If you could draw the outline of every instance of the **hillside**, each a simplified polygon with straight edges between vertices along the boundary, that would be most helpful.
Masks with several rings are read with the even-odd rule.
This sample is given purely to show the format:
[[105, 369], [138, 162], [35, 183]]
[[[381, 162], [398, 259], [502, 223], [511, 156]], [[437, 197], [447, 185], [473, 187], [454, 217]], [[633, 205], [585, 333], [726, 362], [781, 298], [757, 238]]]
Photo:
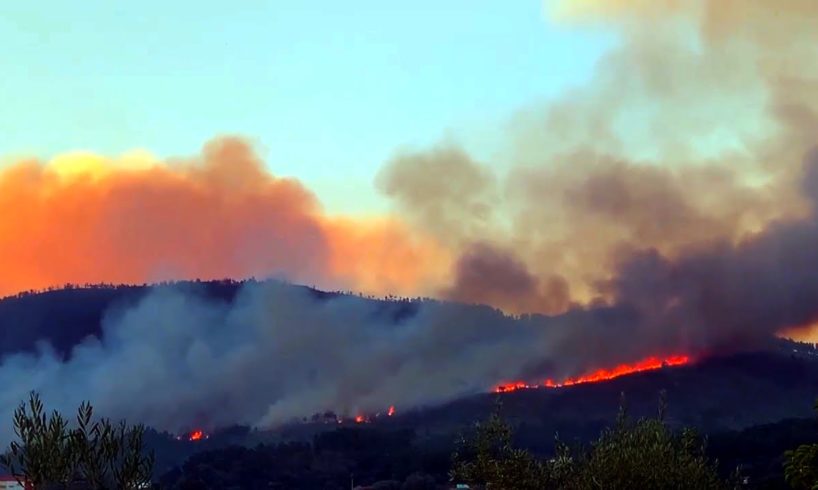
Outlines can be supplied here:
[[[335, 459], [330, 469], [313, 460], [310, 471], [324, 471], [323, 481], [343, 482], [350, 470], [374, 480], [397, 474], [405, 478], [417, 470], [443, 478], [454, 439], [474, 422], [486, 417], [500, 400], [502, 414], [515, 426], [517, 443], [543, 456], [552, 452], [555, 433], [564, 440], [586, 444], [614, 419], [623, 393], [631, 415], [648, 416], [656, 412], [659, 392], [666, 391], [669, 404], [667, 421], [676, 426], [692, 426], [713, 437], [712, 451], [729, 467], [740, 464], [754, 468], [749, 472], [761, 479], [780, 480], [781, 452], [797, 443], [814, 440], [818, 435], [803, 432], [814, 427], [811, 408], [818, 393], [818, 357], [814, 346], [773, 339], [764, 350], [699, 359], [691, 364], [630, 375], [603, 382], [552, 389], [529, 389], [500, 394], [486, 393], [463, 397], [447, 403], [411, 409], [399, 406], [395, 417], [380, 417], [371, 423], [357, 424], [347, 421], [340, 430], [335, 424], [314, 423], [306, 412], [304, 421], [267, 429], [232, 428], [215, 430], [207, 440], [196, 442], [175, 439], [177, 435], [149, 431], [148, 444], [157, 451], [156, 474], [179, 475], [185, 460], [206, 466], [220, 458], [274, 458], [300, 467], [286, 471], [302, 472], [312, 443]], [[0, 354], [36, 350], [39, 342], [47, 341], [64, 358], [70, 357], [71, 349], [89, 335], [101, 336], [106, 317], [140, 302], [152, 289], [180, 288], [213, 302], [232, 303], [244, 283], [229, 281], [193, 282], [151, 286], [75, 287], [0, 299]], [[357, 298], [371, 306], [368, 311], [383, 325], [398, 324], [416, 314], [419, 302]], [[342, 293], [328, 293], [301, 286], [284, 286], [304, 290], [317, 299], [336, 297]], [[746, 447], [761, 438], [777, 442], [765, 451]], [[266, 450], [237, 450], [229, 447], [254, 448], [265, 443]], [[275, 446], [290, 441], [297, 445]], [[463, 307], [490, 310], [483, 307]]]
[[[809, 416], [813, 398], [818, 394], [818, 357], [811, 346], [778, 340], [763, 351], [700, 360], [692, 365], [637, 374], [602, 383], [581, 385], [558, 389], [523, 390], [500, 395], [507, 415], [530, 429], [525, 433], [554, 432], [586, 434], [586, 427], [596, 427], [616, 414], [620, 393], [625, 391], [630, 409], [637, 415], [654, 413], [658, 391], [666, 389], [670, 405], [669, 415], [672, 421], [711, 430], [732, 430], [791, 417]], [[72, 347], [89, 335], [99, 336], [106, 316], [137, 303], [152, 289], [148, 286], [105, 286], [101, 287], [73, 288], [21, 295], [0, 300], [0, 354], [35, 350], [38, 342], [47, 341], [65, 358], [69, 355]], [[429, 434], [445, 433], [457, 426], [485, 415], [492, 407], [498, 395], [484, 394], [457, 400], [441, 406], [407, 412], [407, 407], [398, 407], [399, 416], [394, 419]], [[186, 289], [210, 300], [228, 302], [233, 300], [243, 283], [232, 281], [195, 281], [156, 286]], [[372, 310], [384, 323], [399, 322], [413, 315], [418, 303], [405, 301], [361, 299], [375, 306]], [[300, 286], [287, 286], [308, 291], [317, 299], [339, 295]]]
[[[85, 287], [70, 286], [65, 288], [33, 293], [26, 293], [0, 299], [0, 354], [36, 350], [38, 341], [46, 341], [65, 358], [70, 352], [71, 348], [90, 335], [100, 336], [104, 317], [119, 308], [126, 308], [139, 302], [155, 286], [145, 285], [136, 286], [126, 285], [96, 285]], [[236, 294], [240, 284], [232, 281], [214, 281], [210, 282], [185, 282], [173, 283], [174, 287], [194, 288], [213, 298], [229, 300]]]
[[[224, 458], [242, 461], [251, 458], [280, 465], [285, 475], [330, 471], [322, 476], [342, 489], [347, 473], [353, 472], [374, 481], [397, 475], [402, 479], [416, 471], [430, 474], [445, 482], [447, 462], [457, 436], [490, 414], [499, 398], [503, 415], [515, 428], [515, 443], [545, 457], [553, 453], [555, 435], [565, 442], [586, 444], [598, 436], [602, 428], [613, 423], [623, 391], [629, 412], [632, 416], [654, 416], [660, 390], [667, 390], [669, 422], [675, 426], [692, 426], [709, 437], [708, 453], [720, 461], [720, 469], [726, 476], [741, 465], [743, 475], [751, 477], [749, 488], [783, 488], [783, 452], [800, 444], [818, 441], [818, 428], [811, 408], [818, 393], [818, 359], [811, 350], [783, 341], [777, 350], [714, 358], [693, 365], [637, 374], [603, 382], [557, 389], [533, 389], [501, 394], [487, 394], [464, 398], [442, 406], [419, 409], [369, 423], [342, 426], [302, 423], [270, 430], [231, 429], [217, 432], [202, 443], [179, 442], [158, 434], [150, 438], [160, 457], [157, 471], [173, 481], [181, 477], [182, 462], [189, 460], [184, 475], [195, 475]], [[326, 469], [315, 461], [308, 463], [309, 443], [320, 449], [333, 439], [337, 447], [325, 456], [334, 459], [334, 470]], [[396, 448], [393, 442], [396, 437], [404, 442]], [[241, 445], [245, 450], [225, 449]], [[261, 443], [268, 449], [255, 449]], [[301, 463], [287, 462], [295, 458]]]
[[544, 441], [549, 447], [554, 433], [585, 440], [597, 434], [600, 428], [613, 420], [617, 412], [621, 394], [624, 393], [628, 411], [635, 416], [650, 416], [656, 414], [659, 392], [665, 389], [669, 405], [667, 416], [670, 424], [692, 426], [709, 433], [740, 429], [793, 417], [811, 417], [814, 400], [818, 395], [818, 358], [810, 351], [788, 352], [781, 349], [709, 359], [692, 365], [636, 374], [608, 381], [555, 389], [530, 389], [501, 394], [487, 394], [459, 400], [442, 406], [408, 414], [400, 420], [423, 433], [445, 433], [466, 421], [485, 417], [493, 408], [498, 398], [502, 403], [502, 412], [520, 428], [521, 443], [536, 449]]
[[[219, 280], [215, 281], [180, 281], [155, 285], [107, 285], [75, 286], [39, 292], [28, 292], [0, 299], [0, 355], [17, 352], [31, 352], [36, 350], [38, 342], [47, 341], [62, 357], [68, 357], [71, 349], [89, 335], [100, 336], [105, 318], [138, 303], [150, 292], [167, 288], [186, 291], [209, 300], [227, 303], [232, 302], [242, 287], [248, 284], [258, 284], [253, 280], [244, 281]], [[397, 300], [392, 301], [360, 298], [378, 307], [378, 311], [392, 318], [399, 318], [413, 313], [415, 303]], [[334, 297], [343, 293], [322, 291], [304, 286], [290, 285], [288, 287], [306, 291], [317, 299]]]

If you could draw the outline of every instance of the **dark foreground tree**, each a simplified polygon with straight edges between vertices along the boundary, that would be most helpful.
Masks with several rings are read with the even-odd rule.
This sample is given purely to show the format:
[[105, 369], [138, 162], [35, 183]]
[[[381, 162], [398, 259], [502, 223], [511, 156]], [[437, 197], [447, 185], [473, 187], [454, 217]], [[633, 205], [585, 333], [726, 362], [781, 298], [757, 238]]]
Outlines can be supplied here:
[[633, 420], [628, 418], [623, 401], [615, 426], [605, 430], [589, 449], [572, 450], [557, 440], [555, 457], [546, 461], [539, 461], [526, 451], [512, 447], [512, 429], [496, 412], [485, 422], [477, 425], [471, 437], [463, 438], [453, 456], [452, 481], [486, 486], [493, 490], [532, 489], [569, 489], [574, 490], [597, 489], [613, 490], [640, 489], [719, 489], [729, 487], [718, 475], [716, 463], [708, 460], [704, 453], [704, 440], [687, 428], [676, 434], [664, 423], [665, 403], [662, 395], [658, 418]]
[[[785, 460], [784, 464], [785, 480], [793, 489], [800, 490], [818, 490], [818, 444], [803, 444], [793, 450], [785, 452]], [[818, 412], [818, 401], [813, 408]]]
[[708, 460], [705, 454], [705, 441], [691, 429], [686, 428], [677, 433], [672, 431], [664, 421], [666, 405], [663, 394], [660, 399], [659, 413], [657, 418], [633, 420], [629, 419], [623, 401], [615, 426], [604, 430], [598, 440], [593, 443], [590, 450], [579, 458], [570, 487], [578, 489], [669, 489], [724, 489], [728, 485], [719, 478], [717, 464]]
[[48, 417], [37, 393], [32, 393], [28, 403], [22, 402], [14, 414], [14, 429], [18, 440], [13, 441], [4, 455], [0, 456], [0, 463], [21, 482], [25, 481], [37, 488], [64, 488], [77, 481], [83, 482], [85, 487], [95, 489], [126, 489], [141, 488], [150, 482], [154, 459], [153, 454], [144, 454], [143, 445], [144, 425], [130, 427], [123, 421], [117, 425], [104, 418], [96, 422], [92, 421], [93, 409], [87, 401], [79, 407], [75, 428], [69, 428], [68, 420], [55, 410]]
[[488, 420], [476, 424], [473, 433], [469, 436], [462, 436], [458, 442], [453, 457], [451, 479], [457, 483], [482, 484], [494, 489], [536, 490], [546, 488], [545, 483], [551, 478], [546, 465], [536, 459], [525, 450], [514, 448], [512, 444], [513, 429], [500, 417], [500, 406], [499, 403]]

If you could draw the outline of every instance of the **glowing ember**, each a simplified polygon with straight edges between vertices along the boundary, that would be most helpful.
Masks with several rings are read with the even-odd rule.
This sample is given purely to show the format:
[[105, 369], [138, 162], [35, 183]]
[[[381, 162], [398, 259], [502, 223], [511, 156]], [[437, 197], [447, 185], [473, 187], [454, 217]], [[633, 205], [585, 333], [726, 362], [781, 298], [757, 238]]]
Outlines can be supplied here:
[[546, 384], [550, 383], [553, 387], [568, 386], [584, 383], [604, 381], [630, 374], [647, 371], [660, 369], [664, 366], [677, 366], [686, 364], [690, 361], [688, 356], [674, 356], [664, 360], [654, 357], [649, 358], [635, 364], [623, 364], [609, 370], [603, 369], [599, 370], [587, 375], [576, 378], [569, 378], [560, 383], [555, 383], [551, 380], [547, 380]]
[[495, 392], [501, 393], [515, 391], [523, 389], [537, 388], [539, 385], [532, 385], [522, 382], [516, 382], [512, 383], [500, 385], [495, 388]]
[[[343, 416], [339, 416], [332, 414], [332, 420], [338, 424], [352, 423], [359, 424], [366, 424], [375, 423], [384, 416], [391, 417], [395, 415], [396, 409], [394, 405], [390, 405], [385, 412], [368, 413], [364, 412], [359, 413], [354, 416], [347, 417]], [[312, 422], [316, 422], [315, 417], [313, 417]], [[325, 420], [323, 423], [327, 423]]]
[[189, 434], [188, 439], [190, 441], [198, 441], [200, 440], [209, 438], [209, 436], [205, 435], [203, 431], [201, 430], [195, 430]]
[[560, 382], [556, 382], [551, 379], [545, 380], [541, 385], [518, 382], [508, 383], [497, 386], [494, 391], [498, 393], [503, 393], [526, 389], [543, 387], [548, 388], [556, 388], [569, 386], [586, 383], [590, 383], [604, 381], [635, 373], [647, 371], [656, 370], [666, 366], [679, 366], [687, 364], [690, 362], [689, 356], [679, 355], [681, 356], [672, 356], [663, 360], [656, 357], [651, 357], [633, 364], [622, 364], [610, 369], [601, 369], [585, 375], [574, 378], [568, 378]]

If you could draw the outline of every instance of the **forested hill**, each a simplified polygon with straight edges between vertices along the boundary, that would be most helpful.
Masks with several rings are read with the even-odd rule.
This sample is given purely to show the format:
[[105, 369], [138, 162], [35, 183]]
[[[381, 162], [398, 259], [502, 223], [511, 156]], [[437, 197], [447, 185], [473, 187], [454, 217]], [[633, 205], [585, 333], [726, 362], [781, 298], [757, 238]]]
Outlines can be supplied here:
[[[151, 291], [164, 288], [182, 289], [208, 299], [231, 303], [244, 285], [259, 283], [254, 280], [243, 281], [225, 280], [211, 281], [182, 281], [145, 285], [96, 285], [82, 286], [68, 285], [62, 288], [38, 292], [28, 292], [0, 299], [0, 355], [18, 352], [31, 352], [36, 350], [38, 342], [46, 341], [64, 358], [70, 354], [71, 349], [89, 335], [100, 336], [104, 316], [135, 305]], [[385, 299], [359, 298], [373, 303], [379, 313], [395, 319], [411, 316], [416, 310], [418, 302], [395, 298]], [[327, 292], [305, 286], [284, 284], [278, 281], [270, 280], [266, 282], [304, 290], [319, 300], [353, 293]]]

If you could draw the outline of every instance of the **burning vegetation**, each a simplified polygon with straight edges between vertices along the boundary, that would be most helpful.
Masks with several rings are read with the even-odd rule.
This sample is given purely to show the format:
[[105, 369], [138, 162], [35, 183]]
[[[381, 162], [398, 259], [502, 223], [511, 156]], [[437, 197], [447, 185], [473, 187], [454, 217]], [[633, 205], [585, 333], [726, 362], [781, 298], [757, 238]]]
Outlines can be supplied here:
[[[394, 405], [390, 405], [386, 412], [387, 413], [378, 412], [371, 416], [364, 414], [359, 414], [354, 417], [353, 421], [357, 424], [371, 423], [374, 420], [382, 418], [383, 416], [390, 417], [394, 416], [396, 412]], [[338, 418], [338, 424], [342, 423], [346, 420], [342, 418]]]
[[690, 362], [690, 357], [685, 355], [679, 355], [661, 359], [654, 356], [632, 364], [622, 364], [610, 369], [600, 369], [578, 377], [570, 377], [558, 382], [550, 378], [539, 384], [532, 384], [521, 381], [506, 383], [497, 386], [493, 391], [497, 393], [511, 392], [523, 389], [548, 388], [558, 388], [587, 383], [591, 383], [609, 380], [631, 374], [659, 369], [666, 367], [686, 365]]
[[183, 440], [191, 442], [195, 442], [209, 439], [210, 436], [201, 429], [197, 429], [185, 434], [176, 436], [176, 439], [180, 441]]
[[350, 417], [339, 415], [332, 411], [328, 411], [321, 414], [315, 414], [309, 419], [305, 418], [302, 420], [306, 423], [339, 424], [346, 424], [350, 423], [359, 424], [366, 424], [385, 417], [393, 417], [396, 413], [396, 409], [394, 405], [390, 405], [385, 412], [377, 412], [373, 414], [369, 413], [359, 412], [355, 415]]

